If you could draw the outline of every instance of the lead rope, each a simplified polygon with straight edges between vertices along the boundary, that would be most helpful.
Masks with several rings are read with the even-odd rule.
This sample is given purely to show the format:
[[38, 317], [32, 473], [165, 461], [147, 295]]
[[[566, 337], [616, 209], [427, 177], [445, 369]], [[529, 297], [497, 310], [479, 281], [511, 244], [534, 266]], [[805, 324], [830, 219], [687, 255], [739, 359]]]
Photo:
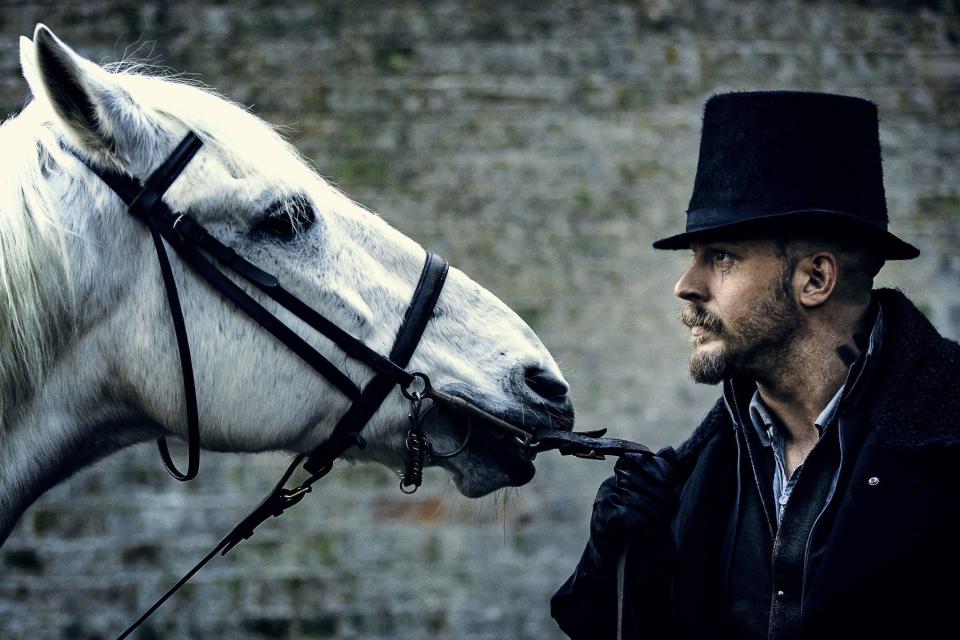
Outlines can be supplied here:
[[[421, 380], [422, 389], [417, 391], [401, 386], [401, 393], [411, 401], [410, 426], [407, 437], [408, 463], [401, 484], [401, 490], [408, 494], [415, 492], [422, 482], [423, 465], [427, 457], [448, 458], [459, 454], [464, 450], [472, 432], [471, 418], [483, 420], [487, 425], [515, 438], [517, 445], [537, 451], [558, 449], [562, 454], [594, 459], [603, 459], [603, 455], [621, 455], [627, 451], [652, 453], [646, 446], [627, 441], [600, 437], [603, 430], [583, 433], [547, 430], [534, 433], [527, 432], [459, 399], [433, 388], [426, 374], [416, 372], [410, 377]], [[296, 456], [279, 480], [256, 508], [245, 517], [175, 584], [122, 633], [116, 639], [123, 640], [140, 626], [217, 554], [225, 555], [238, 544], [252, 536], [257, 526], [271, 517], [278, 517], [301, 501], [312, 489], [312, 485], [331, 471], [335, 460], [352, 447], [364, 448], [367, 444], [359, 433], [353, 432], [327, 441], [310, 453]], [[466, 413], [468, 423], [466, 438], [450, 452], [435, 452], [423, 431], [423, 399], [445, 404], [450, 409]], [[618, 602], [617, 639], [622, 638], [623, 625], [626, 553], [618, 561]], [[310, 476], [296, 487], [289, 489], [285, 486], [302, 462]]]
[[[164, 594], [125, 630], [116, 639], [123, 640], [139, 627], [202, 568], [219, 553], [223, 557], [238, 544], [252, 536], [256, 528], [270, 517], [279, 517], [289, 508], [299, 503], [312, 489], [312, 485], [332, 471], [334, 461], [355, 445], [361, 449], [366, 446], [365, 440], [357, 433], [352, 433], [335, 440], [328, 440], [322, 449], [318, 448], [309, 454], [297, 455], [271, 490], [258, 505], [244, 518], [209, 552], [186, 573]], [[402, 389], [405, 396], [415, 398], [410, 414], [411, 424], [419, 426], [421, 417], [420, 408], [422, 394]], [[304, 464], [310, 475], [298, 485], [289, 489], [285, 486], [296, 470], [306, 460], [308, 464]], [[422, 458], [419, 477], [422, 482]], [[410, 494], [414, 491], [403, 491]]]
[[298, 503], [306, 493], [310, 492], [310, 485], [318, 478], [313, 478], [293, 490], [288, 490], [283, 487], [306, 456], [302, 454], [296, 457], [270, 492], [252, 512], [239, 523], [205, 556], [198, 562], [176, 583], [127, 628], [118, 636], [117, 640], [125, 639], [142, 624], [201, 569], [219, 553], [224, 556], [238, 543], [252, 535], [252, 528], [247, 532], [250, 522], [263, 516], [262, 521], [271, 515], [275, 517], [281, 514], [285, 509]]

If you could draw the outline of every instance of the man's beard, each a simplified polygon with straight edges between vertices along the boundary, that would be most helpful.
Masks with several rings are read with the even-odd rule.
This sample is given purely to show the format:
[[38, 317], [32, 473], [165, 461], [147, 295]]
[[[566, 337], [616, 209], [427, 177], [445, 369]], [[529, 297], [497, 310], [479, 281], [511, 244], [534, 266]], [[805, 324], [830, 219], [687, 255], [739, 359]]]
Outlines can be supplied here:
[[[726, 337], [726, 342], [717, 350], [709, 352], [695, 349], [689, 360], [689, 373], [696, 383], [713, 385], [739, 374], [752, 374], [768, 371], [789, 352], [789, 347], [800, 326], [800, 321], [796, 304], [788, 291], [789, 274], [785, 273], [779, 278], [751, 312], [747, 313], [737, 322], [735, 335], [731, 335], [731, 327], [725, 325], [719, 316], [692, 302], [681, 309], [680, 320], [689, 327], [701, 326], [716, 338]], [[735, 338], [736, 344], [731, 344], [731, 338]]]

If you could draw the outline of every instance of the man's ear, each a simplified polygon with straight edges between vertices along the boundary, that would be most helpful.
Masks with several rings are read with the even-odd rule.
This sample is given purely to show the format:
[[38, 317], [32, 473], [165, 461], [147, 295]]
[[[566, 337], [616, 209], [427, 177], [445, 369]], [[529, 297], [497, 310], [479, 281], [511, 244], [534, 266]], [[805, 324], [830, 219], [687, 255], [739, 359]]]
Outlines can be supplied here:
[[63, 125], [67, 134], [86, 151], [108, 155], [125, 165], [127, 160], [123, 133], [132, 111], [140, 111], [128, 93], [119, 87], [111, 74], [76, 53], [60, 40], [44, 24], [37, 24], [32, 42], [26, 38], [20, 38], [20, 61], [24, 77], [36, 99], [47, 101]]
[[806, 308], [811, 308], [819, 306], [827, 302], [836, 290], [839, 274], [839, 263], [837, 258], [833, 253], [826, 251], [820, 251], [799, 260], [794, 271], [793, 281], [796, 287], [799, 303]]

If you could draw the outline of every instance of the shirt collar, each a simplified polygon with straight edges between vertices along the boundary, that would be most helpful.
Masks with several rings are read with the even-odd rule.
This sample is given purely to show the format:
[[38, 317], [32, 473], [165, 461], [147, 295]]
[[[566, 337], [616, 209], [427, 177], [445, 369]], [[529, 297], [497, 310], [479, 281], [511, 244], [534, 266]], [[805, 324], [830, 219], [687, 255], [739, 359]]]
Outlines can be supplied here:
[[[766, 406], [757, 390], [753, 395], [748, 410], [748, 415], [751, 423], [755, 430], [762, 445], [766, 447], [771, 446], [773, 440], [782, 438], [779, 424]], [[837, 414], [846, 385], [842, 385], [815, 421], [815, 425], [821, 435]]]

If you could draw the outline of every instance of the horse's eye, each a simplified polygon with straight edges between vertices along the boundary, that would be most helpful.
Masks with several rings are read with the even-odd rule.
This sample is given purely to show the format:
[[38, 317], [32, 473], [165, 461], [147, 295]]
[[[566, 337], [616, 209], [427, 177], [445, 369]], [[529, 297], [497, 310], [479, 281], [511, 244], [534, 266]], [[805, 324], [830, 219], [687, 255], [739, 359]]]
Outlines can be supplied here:
[[299, 195], [274, 201], [258, 218], [252, 228], [252, 232], [257, 235], [262, 234], [283, 241], [289, 241], [295, 239], [298, 235], [311, 227], [316, 221], [316, 213], [310, 201], [306, 196]]

